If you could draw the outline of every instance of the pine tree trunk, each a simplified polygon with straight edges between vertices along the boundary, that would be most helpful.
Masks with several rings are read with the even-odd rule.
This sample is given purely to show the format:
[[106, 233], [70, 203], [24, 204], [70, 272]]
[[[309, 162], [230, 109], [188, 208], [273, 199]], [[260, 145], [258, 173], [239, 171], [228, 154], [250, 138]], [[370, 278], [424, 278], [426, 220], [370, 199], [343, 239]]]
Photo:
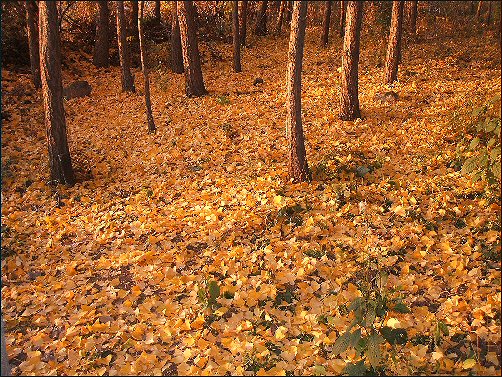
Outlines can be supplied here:
[[192, 1], [181, 1], [178, 5], [178, 13], [180, 28], [182, 47], [185, 75], [185, 84], [186, 94], [188, 97], [197, 96], [201, 96], [207, 94], [204, 84], [198, 47], [196, 27], [194, 17], [195, 9]]
[[388, 44], [385, 66], [385, 83], [390, 84], [397, 80], [398, 74], [398, 68], [401, 52], [401, 41], [403, 17], [404, 1], [400, 0], [393, 0], [391, 25]]
[[263, 36], [267, 34], [267, 25], [266, 27], [267, 19], [267, 13], [268, 1], [262, 1], [261, 3], [260, 1], [260, 6], [258, 11], [256, 24], [255, 27], [255, 35], [259, 36]]
[[38, 11], [36, 2], [34, 0], [30, 0], [25, 3], [26, 11], [27, 29], [29, 49], [31, 69], [32, 79], [35, 89], [41, 88], [40, 65], [39, 44], [38, 27], [37, 23], [38, 17]]
[[42, 89], [45, 115], [45, 123], [48, 146], [50, 173], [51, 181], [69, 185], [74, 185], [75, 179], [67, 139], [65, 115], [63, 104], [63, 93], [61, 69], [61, 52], [59, 31], [58, 24], [58, 16], [57, 3], [49, 1], [39, 1], [39, 8], [40, 61]]
[[241, 46], [245, 46], [246, 43], [247, 29], [248, 5], [248, 0], [243, 0], [241, 3], [240, 24], [240, 32]]
[[288, 58], [287, 85], [287, 108], [286, 131], [289, 142], [289, 178], [294, 182], [301, 182], [310, 180], [305, 148], [302, 124], [301, 101], [301, 76], [306, 23], [307, 11], [307, 1], [294, 1], [290, 35]]
[[161, 23], [161, 4], [160, 0], [155, 0], [155, 4], [154, 15], [156, 25]]
[[240, 48], [239, 25], [238, 1], [234, 0], [232, 3], [233, 8], [232, 9], [233, 33], [233, 66], [234, 72], [240, 72], [242, 71], [241, 67]]
[[479, 1], [478, 4], [476, 15], [476, 20], [479, 24], [480, 21], [482, 5], [483, 5], [483, 1]]
[[178, 3], [176, 0], [173, 4], [173, 9], [171, 27], [171, 56], [172, 68], [173, 72], [179, 74], [184, 73], [183, 60], [180, 29], [178, 14]]
[[144, 82], [145, 92], [144, 94], [148, 126], [148, 131], [153, 134], [156, 130], [151, 105], [150, 91], [150, 87], [149, 74], [148, 69], [146, 65], [146, 53], [144, 36], [143, 25], [144, 1], [141, 1], [140, 8], [140, 13], [138, 19], [138, 27], [139, 41], [141, 62], [141, 66], [144, 78]]
[[363, 9], [363, 2], [357, 1], [348, 1], [347, 8], [347, 14], [342, 57], [341, 88], [341, 103], [340, 118], [343, 120], [353, 120], [361, 117], [358, 96], [358, 68], [360, 44], [360, 37]]
[[410, 26], [411, 32], [414, 36], [417, 32], [416, 24], [417, 20], [418, 2], [418, 1], [414, 0], [416, 1], [411, 1], [410, 18]]
[[124, 11], [124, 1], [117, 1], [116, 3], [117, 7], [116, 11], [117, 29], [117, 36], [120, 60], [121, 68], [121, 75], [122, 91], [126, 91], [135, 92], [134, 79], [131, 73], [130, 68], [130, 58], [129, 51], [126, 34], [126, 27]]
[[339, 27], [340, 35], [342, 38], [344, 35], [345, 24], [346, 12], [346, 1], [342, 0], [341, 2], [340, 0], [340, 23]]
[[97, 2], [99, 9], [99, 13], [96, 27], [96, 31], [95, 44], [93, 54], [93, 64], [97, 67], [108, 67], [109, 63], [109, 10], [108, 6], [107, 1], [101, 0]]
[[325, 0], [325, 8], [323, 24], [323, 31], [321, 40], [322, 46], [328, 46], [329, 36], [330, 23], [331, 13], [332, 4], [331, 0], [327, 0], [326, 2]]

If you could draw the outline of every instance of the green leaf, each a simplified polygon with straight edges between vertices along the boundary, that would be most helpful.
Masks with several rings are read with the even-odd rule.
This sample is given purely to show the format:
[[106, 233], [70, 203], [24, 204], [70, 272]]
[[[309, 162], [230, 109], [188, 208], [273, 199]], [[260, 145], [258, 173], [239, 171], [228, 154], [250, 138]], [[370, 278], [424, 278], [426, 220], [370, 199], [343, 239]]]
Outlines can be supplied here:
[[349, 332], [344, 332], [342, 335], [337, 338], [333, 346], [332, 350], [334, 355], [336, 356], [343, 352], [348, 348], [351, 341], [351, 335], [353, 335]]
[[474, 150], [479, 143], [480, 139], [477, 137], [475, 137], [470, 143], [469, 148], [470, 150]]
[[322, 376], [326, 375], [326, 370], [324, 366], [320, 365], [316, 365], [315, 367], [314, 365], [314, 375], [318, 376]]
[[408, 336], [407, 335], [407, 331], [404, 329], [394, 329], [387, 326], [383, 326], [380, 330], [381, 335], [392, 345], [396, 344], [400, 344], [402, 345], [406, 344]]
[[497, 178], [500, 182], [501, 178], [501, 163], [500, 161], [496, 161], [492, 166], [492, 173], [496, 179]]
[[360, 362], [347, 364], [344, 369], [344, 374], [346, 374], [350, 376], [361, 376], [365, 375], [366, 371], [366, 368], [364, 364], [364, 361], [358, 361]]
[[496, 143], [497, 139], [493, 137], [488, 141], [487, 146], [487, 148], [490, 148], [491, 147]]
[[500, 155], [501, 153], [500, 146], [499, 148], [495, 148], [491, 150], [489, 156], [491, 161], [495, 161]]
[[381, 352], [380, 345], [385, 340], [378, 333], [374, 332], [368, 337], [366, 355], [368, 360], [373, 368], [376, 368], [379, 364], [381, 360], [382, 356]]
[[361, 330], [360, 328], [356, 330], [351, 334], [349, 346], [352, 347], [356, 347], [359, 342], [361, 338]]
[[214, 301], [219, 297], [220, 293], [220, 289], [216, 281], [212, 280], [209, 284], [208, 287], [209, 295], [211, 300]]
[[438, 322], [438, 327], [441, 332], [448, 337], [449, 333], [448, 325], [441, 321]]
[[487, 132], [491, 132], [496, 129], [497, 124], [497, 120], [495, 119], [493, 119], [489, 121], [485, 124], [485, 131]]
[[476, 168], [477, 170], [477, 158], [478, 157], [474, 156], [469, 158], [463, 163], [462, 169], [462, 173], [465, 174], [469, 174], [475, 170]]
[[410, 310], [405, 304], [401, 303], [397, 303], [394, 307], [393, 309], [395, 312], [402, 313], [408, 313], [412, 312]]

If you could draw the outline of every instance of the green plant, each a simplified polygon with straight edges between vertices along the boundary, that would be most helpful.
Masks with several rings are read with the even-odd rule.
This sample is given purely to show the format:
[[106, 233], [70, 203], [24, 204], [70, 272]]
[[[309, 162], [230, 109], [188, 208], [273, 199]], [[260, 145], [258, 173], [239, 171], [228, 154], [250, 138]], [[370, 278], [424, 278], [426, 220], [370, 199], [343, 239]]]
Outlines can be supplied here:
[[220, 288], [217, 282], [213, 280], [209, 281], [205, 278], [203, 287], [199, 289], [197, 293], [199, 301], [207, 308], [212, 310], [216, 309], [218, 305], [217, 300], [220, 295]]
[[500, 186], [501, 178], [501, 146], [500, 142], [501, 128], [501, 121], [500, 114], [496, 115], [491, 111], [496, 103], [500, 101], [500, 97], [496, 96], [482, 106], [473, 110], [471, 116], [471, 122], [465, 131], [465, 135], [463, 140], [457, 148], [457, 156], [462, 162], [462, 173], [470, 175], [474, 181], [482, 179], [487, 181], [489, 189], [495, 189]]
[[354, 318], [347, 330], [336, 339], [332, 351], [336, 356], [350, 348], [355, 350], [357, 356], [361, 358], [358, 362], [347, 365], [343, 373], [350, 375], [363, 375], [368, 372], [373, 373], [381, 370], [383, 358], [381, 347], [385, 342], [392, 346], [407, 344], [408, 336], [406, 329], [382, 326], [389, 312], [401, 313], [410, 313], [409, 309], [402, 301], [401, 297], [390, 297], [384, 288], [387, 280], [387, 273], [381, 272], [371, 281], [366, 280], [366, 287], [362, 287], [364, 296], [353, 299], [347, 310], [354, 313]]

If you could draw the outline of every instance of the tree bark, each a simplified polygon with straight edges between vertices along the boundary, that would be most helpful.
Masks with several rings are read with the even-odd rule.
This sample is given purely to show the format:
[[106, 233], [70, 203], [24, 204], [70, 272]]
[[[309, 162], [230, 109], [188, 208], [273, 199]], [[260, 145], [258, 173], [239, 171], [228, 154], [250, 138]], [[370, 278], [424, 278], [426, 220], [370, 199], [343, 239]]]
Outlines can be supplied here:
[[241, 67], [240, 48], [239, 25], [238, 1], [234, 0], [232, 3], [233, 8], [232, 9], [233, 31], [233, 66], [234, 72], [240, 72], [242, 71]]
[[48, 146], [50, 173], [51, 181], [69, 185], [74, 185], [75, 179], [67, 139], [65, 115], [63, 103], [63, 91], [61, 69], [61, 55], [60, 40], [58, 24], [58, 16], [57, 3], [49, 1], [40, 1], [39, 8], [40, 59], [42, 88], [45, 116], [45, 123]]
[[131, 9], [130, 32], [130, 36], [137, 40], [139, 32], [138, 31], [138, 24], [139, 6], [138, 1], [131, 1]]
[[248, 6], [248, 0], [243, 0], [241, 3], [240, 24], [240, 32], [241, 46], [245, 46], [246, 42], [247, 28]]
[[38, 11], [36, 2], [34, 0], [30, 0], [25, 3], [26, 11], [27, 29], [29, 49], [31, 69], [32, 79], [35, 89], [41, 88], [40, 65], [39, 44], [38, 27], [37, 23], [38, 19]]
[[161, 4], [160, 0], [155, 0], [155, 4], [154, 15], [155, 22], [156, 24], [160, 24], [161, 22]]
[[385, 83], [390, 84], [397, 80], [398, 74], [398, 68], [401, 52], [401, 41], [403, 17], [404, 1], [400, 0], [394, 0], [393, 3], [391, 25], [388, 44], [385, 67]]
[[268, 1], [262, 1], [261, 3], [260, 1], [260, 6], [258, 11], [256, 24], [255, 27], [255, 35], [259, 36], [263, 36], [267, 34], [267, 25], [266, 27], [267, 19], [267, 13]]
[[310, 180], [305, 148], [301, 114], [301, 76], [307, 12], [307, 1], [294, 1], [290, 35], [288, 58], [287, 85], [287, 107], [286, 130], [289, 143], [289, 166], [288, 164], [289, 178], [294, 182], [301, 182]]
[[488, 26], [491, 22], [492, 14], [492, 1], [488, 1], [488, 7], [486, 19], [486, 23]]
[[184, 73], [183, 60], [182, 48], [181, 41], [180, 27], [178, 15], [178, 1], [173, 2], [173, 8], [171, 28], [171, 54], [172, 68], [173, 72], [179, 74]]
[[180, 28], [182, 47], [185, 75], [185, 84], [186, 94], [188, 97], [197, 96], [201, 96], [207, 94], [204, 84], [198, 47], [196, 27], [194, 16], [195, 12], [193, 2], [188, 0], [186, 1], [181, 1], [178, 5], [178, 13]]
[[116, 12], [118, 43], [119, 52], [121, 68], [121, 75], [122, 91], [126, 91], [135, 92], [134, 79], [131, 73], [130, 68], [130, 58], [129, 51], [126, 34], [126, 27], [124, 11], [124, 1], [117, 1], [116, 3], [117, 7]]
[[148, 131], [153, 134], [156, 130], [156, 128], [152, 112], [150, 93], [150, 87], [149, 74], [148, 69], [146, 65], [146, 54], [143, 25], [144, 1], [141, 1], [140, 8], [140, 13], [138, 19], [138, 24], [139, 42], [140, 50], [141, 66], [144, 78], [144, 83], [145, 91], [144, 93], [148, 127]]
[[293, 2], [294, 1], [288, 0], [287, 3], [287, 8], [286, 19], [287, 23], [291, 23], [292, 12]]
[[418, 5], [418, 1], [414, 0], [416, 1], [411, 1], [410, 16], [410, 26], [411, 32], [414, 36], [417, 32], [416, 25], [417, 19]]
[[340, 23], [339, 27], [340, 35], [342, 38], [344, 35], [345, 24], [346, 12], [346, 1], [342, 0], [341, 2], [340, 0]]
[[108, 6], [107, 1], [101, 0], [97, 2], [99, 9], [99, 13], [96, 28], [96, 33], [94, 49], [93, 54], [93, 64], [97, 67], [108, 67], [109, 63], [109, 10]]
[[323, 31], [321, 39], [322, 46], [326, 47], [328, 45], [329, 37], [330, 21], [332, 8], [332, 4], [331, 0], [327, 0], [326, 2], [325, 0], [325, 8], [323, 24]]
[[287, 1], [286, 0], [282, 0], [280, 6], [279, 12], [278, 19], [275, 32], [276, 35], [280, 35], [280, 34], [282, 30], [282, 26], [284, 18], [284, 13], [285, 15]]
[[349, 1], [347, 5], [347, 14], [342, 57], [341, 88], [341, 105], [340, 118], [343, 120], [353, 120], [361, 117], [358, 96], [358, 68], [360, 44], [360, 37], [363, 9], [363, 2], [357, 1]]
[[4, 322], [2, 317], [1, 322], [1, 375], [4, 376], [11, 376], [11, 368], [9, 362], [9, 360], [6, 348], [6, 340], [4, 330]]

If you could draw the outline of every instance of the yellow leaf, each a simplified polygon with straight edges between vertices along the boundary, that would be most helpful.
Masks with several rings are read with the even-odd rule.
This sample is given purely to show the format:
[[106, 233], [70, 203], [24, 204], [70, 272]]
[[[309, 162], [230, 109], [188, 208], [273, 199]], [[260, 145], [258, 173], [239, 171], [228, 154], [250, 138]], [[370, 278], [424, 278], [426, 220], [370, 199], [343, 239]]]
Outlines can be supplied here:
[[476, 360], [472, 359], [466, 359], [463, 363], [462, 367], [464, 368], [462, 369], [469, 369], [473, 368], [476, 364], [477, 363]]
[[389, 327], [394, 328], [399, 328], [401, 325], [400, 321], [398, 319], [394, 318], [389, 318], [387, 321], [386, 325]]
[[285, 334], [287, 333], [287, 328], [283, 326], [281, 326], [276, 330], [275, 335], [276, 339], [281, 340], [285, 338]]

